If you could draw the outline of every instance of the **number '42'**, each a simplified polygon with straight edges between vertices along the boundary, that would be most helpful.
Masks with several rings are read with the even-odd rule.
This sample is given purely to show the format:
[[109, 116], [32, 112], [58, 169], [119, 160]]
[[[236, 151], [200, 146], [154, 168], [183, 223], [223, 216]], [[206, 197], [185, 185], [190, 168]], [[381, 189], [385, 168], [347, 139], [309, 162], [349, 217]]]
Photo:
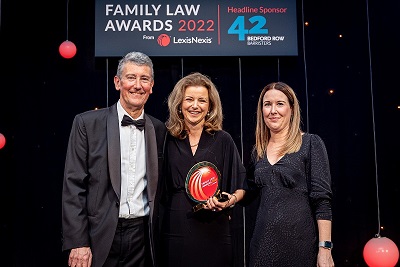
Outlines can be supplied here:
[[254, 25], [250, 29], [246, 29], [245, 26], [245, 20], [244, 16], [238, 16], [228, 29], [228, 34], [238, 34], [238, 38], [240, 42], [245, 40], [245, 35], [248, 34], [268, 34], [268, 29], [263, 29], [266, 23], [266, 18], [262, 16], [253, 16], [249, 18], [249, 22], [250, 22]]

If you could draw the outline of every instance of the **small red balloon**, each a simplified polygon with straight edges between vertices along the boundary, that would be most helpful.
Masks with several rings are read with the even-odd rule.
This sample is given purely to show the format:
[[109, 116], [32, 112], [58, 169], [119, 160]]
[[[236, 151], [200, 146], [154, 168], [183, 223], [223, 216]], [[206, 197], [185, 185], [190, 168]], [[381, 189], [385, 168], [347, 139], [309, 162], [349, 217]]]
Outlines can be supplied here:
[[60, 44], [59, 48], [59, 52], [61, 56], [68, 59], [74, 57], [77, 51], [77, 49], [74, 43], [70, 41], [67, 40]]
[[0, 149], [1, 149], [5, 146], [6, 140], [3, 134], [0, 133]]
[[396, 266], [396, 264], [399, 258], [399, 251], [395, 243], [391, 239], [384, 237], [376, 237], [369, 240], [364, 247], [363, 254], [365, 261], [369, 267], [392, 267]]

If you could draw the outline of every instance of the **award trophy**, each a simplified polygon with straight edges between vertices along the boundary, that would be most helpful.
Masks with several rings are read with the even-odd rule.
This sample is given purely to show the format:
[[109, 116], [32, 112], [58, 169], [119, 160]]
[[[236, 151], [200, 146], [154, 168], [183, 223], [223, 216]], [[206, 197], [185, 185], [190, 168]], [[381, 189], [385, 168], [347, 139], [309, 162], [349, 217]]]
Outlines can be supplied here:
[[187, 175], [185, 185], [187, 193], [191, 199], [199, 203], [192, 208], [194, 212], [198, 211], [204, 207], [204, 203], [206, 202], [208, 198], [215, 196], [217, 199], [221, 199], [222, 195], [219, 189], [219, 185], [221, 178], [220, 172], [215, 165], [211, 163], [206, 161], [201, 161], [203, 162], [196, 163], [189, 171]]

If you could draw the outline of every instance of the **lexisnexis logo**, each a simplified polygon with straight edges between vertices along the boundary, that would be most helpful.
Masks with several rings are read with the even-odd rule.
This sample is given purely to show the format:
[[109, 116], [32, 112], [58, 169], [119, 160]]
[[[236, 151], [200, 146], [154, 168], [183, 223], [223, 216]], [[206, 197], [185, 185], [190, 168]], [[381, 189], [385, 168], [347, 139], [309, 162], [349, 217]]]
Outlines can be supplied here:
[[[199, 37], [188, 37], [180, 38], [172, 37], [172, 40], [173, 44], [212, 44], [212, 38], [210, 37], [201, 38]], [[160, 46], [164, 47], [168, 46], [171, 42], [171, 38], [169, 35], [165, 34], [160, 34], [157, 39], [157, 41]]]
[[169, 45], [170, 43], [170, 37], [166, 34], [162, 34], [158, 36], [157, 41], [159, 45], [164, 47]]

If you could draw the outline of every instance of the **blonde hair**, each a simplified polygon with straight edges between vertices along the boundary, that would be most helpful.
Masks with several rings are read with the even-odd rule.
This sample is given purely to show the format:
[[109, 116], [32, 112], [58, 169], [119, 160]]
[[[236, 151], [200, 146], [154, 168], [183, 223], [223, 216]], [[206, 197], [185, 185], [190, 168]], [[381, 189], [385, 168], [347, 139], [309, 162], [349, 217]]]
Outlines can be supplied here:
[[285, 83], [281, 82], [274, 82], [265, 86], [262, 91], [259, 97], [257, 109], [257, 116], [255, 136], [256, 142], [254, 148], [257, 155], [257, 159], [261, 159], [262, 157], [266, 156], [267, 152], [267, 146], [271, 136], [270, 129], [266, 125], [264, 121], [263, 114], [263, 99], [266, 92], [273, 89], [278, 90], [285, 94], [288, 99], [292, 112], [291, 118], [290, 120], [289, 129], [285, 143], [281, 147], [278, 152], [279, 155], [282, 156], [288, 153], [293, 153], [299, 151], [302, 143], [301, 117], [301, 113], [298, 99], [294, 91], [290, 86]]
[[180, 79], [176, 84], [168, 97], [168, 102], [169, 116], [166, 123], [167, 128], [172, 136], [182, 139], [186, 137], [188, 133], [183, 118], [181, 107], [183, 101], [186, 88], [190, 86], [203, 86], [208, 89], [209, 101], [209, 110], [205, 119], [204, 127], [206, 131], [210, 133], [222, 129], [223, 116], [221, 103], [219, 94], [213, 82], [206, 75], [196, 72], [188, 75]]

